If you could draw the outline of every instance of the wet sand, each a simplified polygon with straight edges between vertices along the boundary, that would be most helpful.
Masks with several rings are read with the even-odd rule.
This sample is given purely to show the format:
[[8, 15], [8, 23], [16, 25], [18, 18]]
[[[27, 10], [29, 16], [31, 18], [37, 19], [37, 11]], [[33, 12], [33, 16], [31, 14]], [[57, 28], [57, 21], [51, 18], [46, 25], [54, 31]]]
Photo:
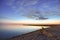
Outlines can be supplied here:
[[[43, 34], [41, 34], [40, 30], [42, 29], [38, 30], [36, 30], [36, 31], [25, 34], [12, 37], [13, 38], [8, 38], [8, 40], [60, 40], [60, 25], [55, 25], [53, 26], [52, 26], [49, 28], [44, 29], [49, 33], [50, 33], [54, 36], [53, 37], [49, 37]], [[48, 35], [49, 35], [49, 34], [48, 33]]]

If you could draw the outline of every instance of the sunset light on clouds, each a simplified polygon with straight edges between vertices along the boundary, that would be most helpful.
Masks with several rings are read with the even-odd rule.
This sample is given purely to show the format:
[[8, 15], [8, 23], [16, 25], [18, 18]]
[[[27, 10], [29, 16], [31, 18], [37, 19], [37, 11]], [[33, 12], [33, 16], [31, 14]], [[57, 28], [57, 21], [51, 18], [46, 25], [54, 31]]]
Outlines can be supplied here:
[[[60, 0], [0, 0], [0, 13], [1, 15], [0, 15], [0, 19], [6, 21], [8, 20], [9, 21], [9, 20], [12, 20], [12, 23], [13, 21], [21, 21], [21, 20], [26, 20], [26, 21], [35, 20], [37, 19], [37, 17], [43, 16], [43, 19], [44, 17], [49, 18], [47, 19], [47, 22], [48, 20], [50, 21], [51, 20], [53, 21], [53, 20], [55, 21], [55, 20], [60, 20]], [[29, 16], [31, 16], [31, 13], [35, 15], [32, 15], [32, 16], [37, 16], [32, 18], [29, 18]], [[38, 20], [41, 20], [41, 19], [38, 19]], [[2, 10], [1, 10], [2, 9]], [[35, 14], [34, 14], [35, 13]], [[37, 14], [36, 13], [37, 13]], [[35, 14], [36, 14], [36, 15]]]
[[14, 23], [19, 24], [60, 24], [60, 20], [23, 20], [17, 21], [7, 20], [4, 20], [0, 21], [2, 23], [13, 23], [16, 24]]
[[[58, 38], [57, 35], [55, 37], [55, 34], [58, 34], [57, 33], [58, 31], [59, 36], [60, 34], [59, 35], [60, 32], [59, 29], [60, 30], [60, 0], [0, 0], [0, 33], [1, 31], [0, 37], [3, 37], [1, 38], [0, 39], [4, 40], [8, 38], [10, 38], [14, 36], [20, 35], [28, 33], [29, 35], [30, 33], [28, 32], [32, 32], [34, 33], [31, 35], [31, 39], [33, 40], [33, 39], [35, 40], [36, 39], [39, 39], [40, 40], [40, 37], [41, 36], [41, 38], [44, 40], [46, 39], [44, 38], [46, 37], [51, 40], [52, 38], [54, 40], [54, 38]], [[54, 29], [54, 33], [53, 36], [54, 34], [54, 36], [49, 38], [49, 37], [46, 36], [45, 36], [46, 33], [45, 34], [44, 33], [45, 31], [46, 30], [46, 32], [48, 32], [50, 31], [50, 27], [52, 30], [51, 29], [52, 33], [53, 33], [53, 29]], [[42, 34], [41, 35], [40, 34], [40, 29], [43, 29], [41, 31]], [[29, 38], [29, 39], [30, 40], [30, 37], [27, 35], [27, 38]], [[28, 40], [28, 39], [25, 39], [22, 35], [23, 38], [22, 39]], [[51, 34], [49, 33], [48, 33], [48, 36]], [[18, 40], [20, 37], [18, 36]], [[59, 30], [56, 29], [57, 27]], [[36, 34], [35, 32], [34, 32], [33, 31], [36, 31]], [[44, 28], [47, 28], [47, 31], [46, 29]], [[55, 33], [55, 30], [57, 32]], [[39, 31], [38, 31], [35, 30], [39, 30]], [[39, 37], [38, 35], [40, 35]], [[33, 35], [34, 34], [36, 35]], [[35, 39], [34, 39], [34, 38], [35, 37]], [[49, 29], [49, 31], [48, 30]], [[43, 34], [42, 36], [43, 33], [44, 35]]]

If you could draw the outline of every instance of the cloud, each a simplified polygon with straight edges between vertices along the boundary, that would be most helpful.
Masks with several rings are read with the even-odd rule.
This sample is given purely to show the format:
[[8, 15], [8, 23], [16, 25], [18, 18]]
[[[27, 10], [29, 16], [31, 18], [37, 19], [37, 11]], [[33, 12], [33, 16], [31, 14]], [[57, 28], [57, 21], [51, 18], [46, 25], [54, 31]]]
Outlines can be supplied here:
[[[60, 3], [59, 3], [60, 1], [59, 0], [49, 0], [49, 1], [48, 0], [6, 0], [7, 5], [8, 4], [8, 6], [10, 6], [12, 8], [12, 10], [14, 10], [14, 13], [18, 14], [19, 13], [19, 14], [22, 14], [25, 15], [26, 18], [28, 14], [29, 18], [35, 18], [35, 19], [38, 18], [38, 17], [43, 16], [43, 17], [41, 17], [43, 19], [43, 18], [45, 19], [46, 16], [48, 18], [48, 17], [55, 16], [58, 17], [58, 16], [60, 17], [60, 9], [59, 8], [60, 8]], [[38, 15], [35, 15], [36, 14], [36, 12], [41, 12], [39, 14], [37, 13]], [[30, 15], [30, 16], [29, 15]], [[34, 15], [35, 15], [35, 16]]]
[[0, 19], [10, 19], [8, 17], [0, 16]]

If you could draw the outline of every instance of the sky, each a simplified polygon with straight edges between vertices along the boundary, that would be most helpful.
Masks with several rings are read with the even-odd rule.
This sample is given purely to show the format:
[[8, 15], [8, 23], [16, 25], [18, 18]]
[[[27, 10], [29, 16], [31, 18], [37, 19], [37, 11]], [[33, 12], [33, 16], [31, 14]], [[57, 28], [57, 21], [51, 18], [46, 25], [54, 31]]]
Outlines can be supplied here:
[[[5, 23], [7, 22], [7, 23], [25, 23], [25, 24], [34, 23], [34, 24], [36, 23], [36, 24], [40, 24], [41, 23], [41, 24], [60, 24], [60, 0], [0, 0], [0, 22]], [[4, 30], [3, 36], [6, 37], [7, 36], [7, 37], [10, 37], [10, 36], [17, 35], [15, 33], [17, 33], [18, 32], [19, 33], [19, 36], [21, 32], [28, 32], [36, 29], [41, 29], [40, 25], [38, 28], [37, 26], [23, 26], [23, 25], [2, 25], [1, 23], [0, 25], [2, 25], [1, 28], [2, 30]], [[44, 18], [48, 18], [46, 20], [44, 19], [42, 20], [42, 19], [37, 19], [38, 17], [43, 16]], [[6, 34], [6, 29], [9, 33]], [[12, 33], [9, 32], [14, 31], [14, 33], [13, 32]], [[44, 26], [46, 28], [45, 26]], [[10, 31], [10, 30], [12, 30]], [[21, 30], [21, 31], [20, 31]], [[20, 32], [20, 33], [19, 33]], [[8, 34], [9, 34], [9, 35]], [[5, 35], [6, 35], [6, 36]], [[7, 35], [8, 35], [8, 36]]]
[[[5, 21], [9, 20], [8, 21], [10, 20], [13, 21], [18, 21], [25, 20], [23, 21], [28, 20], [36, 20], [36, 17], [32, 18], [28, 16], [30, 15], [31, 17], [31, 14], [37, 13], [38, 16], [42, 15], [47, 18], [49, 18], [46, 20], [60, 20], [60, 0], [0, 0], [0, 16], [1, 22], [2, 20]], [[41, 20], [40, 18], [39, 20]], [[39, 12], [39, 13], [38, 14], [38, 12]], [[32, 14], [32, 16], [33, 16], [33, 15]]]
[[[0, 0], [0, 22], [3, 22], [4, 24], [6, 21], [7, 23], [24, 23], [27, 24], [27, 23], [36, 23], [39, 24], [39, 23], [42, 23], [42, 24], [51, 24], [52, 23], [52, 24], [60, 24], [60, 0]], [[40, 27], [37, 28], [37, 27], [34, 26], [34, 27], [33, 26], [26, 26], [25, 27], [24, 26], [23, 27], [22, 26], [21, 27], [16, 25], [16, 26], [10, 26], [10, 25], [7, 27], [6, 25], [2, 25], [3, 27], [2, 28], [6, 30], [14, 30], [16, 34], [16, 31], [15, 30], [19, 30], [19, 32], [20, 32], [20, 28], [25, 32], [25, 29], [26, 29], [26, 31], [29, 31], [28, 29], [30, 29], [30, 30], [34, 28], [35, 30], [36, 28], [39, 29]], [[39, 19], [37, 20], [38, 17], [42, 16], [49, 19], [44, 20], [46, 19], [42, 20], [42, 19]], [[4, 34], [7, 33], [4, 31], [5, 32]], [[5, 28], [4, 26], [6, 26]], [[32, 28], [31, 27], [32, 27]], [[27, 29], [26, 29], [27, 28]], [[10, 31], [9, 32], [10, 32]], [[20, 33], [19, 34], [20, 34]]]

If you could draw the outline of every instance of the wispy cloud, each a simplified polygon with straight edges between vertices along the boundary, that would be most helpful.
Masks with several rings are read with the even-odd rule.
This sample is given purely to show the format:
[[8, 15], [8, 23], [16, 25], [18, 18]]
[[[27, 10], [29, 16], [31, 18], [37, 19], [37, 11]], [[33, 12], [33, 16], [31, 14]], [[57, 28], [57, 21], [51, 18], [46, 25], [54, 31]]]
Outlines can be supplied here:
[[[59, 17], [60, 17], [60, 0], [4, 0], [2, 3], [3, 3], [4, 8], [2, 8], [2, 10], [6, 10], [6, 12], [4, 13], [4, 11], [1, 13], [6, 14], [2, 16], [8, 16], [9, 15], [9, 17], [11, 17], [12, 18], [13, 17], [13, 18], [16, 18], [16, 19], [20, 17], [21, 18], [22, 15], [27, 18], [27, 16], [26, 15], [28, 15], [30, 19], [32, 17], [32, 19], [36, 19], [37, 18], [37, 15], [38, 15], [38, 18], [40, 16], [43, 15], [44, 17], [47, 17], [49, 20], [50, 18], [53, 19], [54, 16], [56, 19], [59, 18], [60, 19]], [[37, 12], [39, 12], [39, 14], [35, 15], [34, 18], [33, 15], [31, 15], [31, 14], [36, 14]], [[29, 16], [30, 14], [31, 16]], [[9, 9], [7, 10], [7, 9]], [[2, 4], [1, 5], [2, 5]], [[10, 12], [10, 13], [9, 12]], [[10, 15], [9, 15], [10, 14]], [[25, 15], [25, 16], [24, 16]], [[14, 17], [13, 17], [14, 16]]]

